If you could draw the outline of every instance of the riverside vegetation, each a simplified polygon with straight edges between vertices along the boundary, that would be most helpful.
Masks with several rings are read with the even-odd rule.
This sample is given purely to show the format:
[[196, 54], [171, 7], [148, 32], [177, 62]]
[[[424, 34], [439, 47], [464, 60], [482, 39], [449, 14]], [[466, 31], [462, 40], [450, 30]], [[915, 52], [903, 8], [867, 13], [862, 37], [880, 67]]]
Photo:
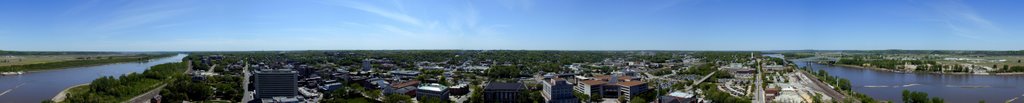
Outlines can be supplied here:
[[140, 54], [142, 55], [126, 56], [115, 56], [104, 58], [98, 59], [76, 60], [53, 62], [34, 64], [17, 65], [5, 66], [0, 67], [0, 72], [5, 72], [28, 71], [35, 71], [57, 69], [75, 67], [106, 64], [126, 62], [144, 61], [159, 58], [174, 56], [174, 54]]

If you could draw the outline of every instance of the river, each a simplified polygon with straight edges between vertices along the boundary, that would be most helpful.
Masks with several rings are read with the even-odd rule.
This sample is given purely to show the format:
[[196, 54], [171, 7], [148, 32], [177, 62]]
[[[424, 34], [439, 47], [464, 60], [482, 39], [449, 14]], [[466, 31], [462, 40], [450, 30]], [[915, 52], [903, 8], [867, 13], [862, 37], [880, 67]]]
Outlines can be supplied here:
[[49, 100], [58, 93], [68, 87], [76, 85], [88, 83], [97, 78], [104, 76], [116, 76], [136, 72], [140, 73], [152, 66], [160, 64], [175, 62], [180, 62], [187, 54], [180, 54], [175, 56], [162, 58], [141, 62], [134, 62], [110, 64], [94, 66], [81, 67], [33, 72], [15, 76], [0, 76], [0, 103], [37, 103], [45, 100]]
[[824, 70], [830, 75], [848, 79], [852, 82], [853, 91], [868, 95], [879, 100], [887, 100], [897, 102], [901, 102], [902, 90], [906, 90], [926, 92], [932, 97], [940, 97], [949, 103], [976, 103], [981, 100], [992, 103], [1000, 102], [1019, 97], [1023, 97], [1013, 102], [1020, 103], [1023, 101], [1024, 87], [1024, 75], [950, 75], [922, 73], [899, 73], [867, 69], [837, 66], [833, 66], [799, 61], [795, 61], [797, 65], [801, 67], [810, 66], [813, 71]]

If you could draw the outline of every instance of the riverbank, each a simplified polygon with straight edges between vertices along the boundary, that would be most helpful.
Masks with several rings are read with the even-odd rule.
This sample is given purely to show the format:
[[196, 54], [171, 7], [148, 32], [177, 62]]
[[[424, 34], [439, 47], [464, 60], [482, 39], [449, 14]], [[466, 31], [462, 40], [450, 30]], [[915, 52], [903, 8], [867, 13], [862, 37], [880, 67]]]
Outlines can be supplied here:
[[85, 83], [87, 84], [82, 84], [69, 87], [63, 90], [56, 95], [51, 99], [51, 101], [58, 102], [63, 102], [66, 98], [67, 94], [71, 92], [72, 89], [76, 89], [76, 91], [79, 91], [81, 89], [86, 89], [83, 87], [87, 87], [90, 83]]
[[130, 62], [148, 61], [153, 59], [169, 57], [176, 56], [173, 54], [163, 54], [159, 55], [143, 55], [133, 56], [117, 57], [113, 57], [109, 59], [81, 60], [64, 61], [34, 64], [18, 65], [4, 66], [0, 66], [0, 72], [26, 72], [30, 73], [33, 72], [37, 72], [49, 70], [56, 70], [64, 68], [82, 67], [121, 63]]
[[79, 102], [102, 101], [120, 101], [124, 102], [135, 101], [144, 101], [157, 95], [162, 88], [176, 79], [171, 77], [182, 76], [187, 68], [186, 63], [176, 62], [178, 63], [166, 63], [153, 66], [141, 73], [130, 75], [123, 75], [119, 78], [109, 77], [102, 77], [92, 81], [93, 85], [77, 87], [75, 88], [85, 88], [83, 89], [71, 89], [64, 95], [71, 95], [70, 97], [66, 97], [66, 102]]
[[854, 68], [865, 69], [869, 69], [873, 70], [890, 72], [901, 73], [920, 73], [933, 74], [954, 75], [1024, 75], [1024, 72], [1016, 72], [996, 73], [973, 73], [953, 72], [931, 72], [911, 71], [901, 71], [884, 68], [870, 67], [859, 66], [855, 65], [837, 64], [831, 64], [816, 62], [812, 62], [814, 63], [826, 65], [838, 66]]

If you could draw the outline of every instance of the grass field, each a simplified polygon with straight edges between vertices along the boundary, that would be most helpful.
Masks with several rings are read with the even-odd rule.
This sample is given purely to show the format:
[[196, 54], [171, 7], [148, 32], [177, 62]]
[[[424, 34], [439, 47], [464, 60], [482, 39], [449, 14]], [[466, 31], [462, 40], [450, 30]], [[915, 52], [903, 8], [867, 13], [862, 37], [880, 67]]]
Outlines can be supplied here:
[[56, 62], [74, 60], [83, 60], [87, 58], [90, 59], [99, 58], [103, 58], [115, 56], [127, 56], [125, 55], [6, 55], [4, 56], [0, 56], [0, 66], [20, 65], [33, 64], [47, 63], [52, 62]]

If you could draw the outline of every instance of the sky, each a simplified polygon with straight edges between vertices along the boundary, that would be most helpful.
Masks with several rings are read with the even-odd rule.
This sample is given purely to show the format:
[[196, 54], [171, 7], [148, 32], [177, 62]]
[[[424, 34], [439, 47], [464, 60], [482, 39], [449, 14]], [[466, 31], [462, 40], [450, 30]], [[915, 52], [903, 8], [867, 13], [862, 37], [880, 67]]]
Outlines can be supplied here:
[[397, 0], [0, 0], [0, 50], [37, 51], [237, 51], [260, 50], [397, 50], [420, 49], [547, 50], [836, 50], [869, 50], [892, 49], [928, 50], [1019, 50], [1024, 49], [1024, 28], [1023, 1], [1013, 0], [766, 0], [411, 0], [407, 1]]

